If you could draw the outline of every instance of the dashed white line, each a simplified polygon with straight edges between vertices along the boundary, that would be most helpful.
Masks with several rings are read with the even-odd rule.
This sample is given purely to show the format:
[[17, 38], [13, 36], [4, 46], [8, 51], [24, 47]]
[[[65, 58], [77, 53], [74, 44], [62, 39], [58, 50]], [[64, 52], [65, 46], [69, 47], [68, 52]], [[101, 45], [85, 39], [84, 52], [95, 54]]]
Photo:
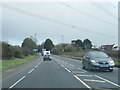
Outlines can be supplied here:
[[40, 65], [42, 61], [37, 64]]
[[39, 64], [34, 67], [36, 68], [40, 65], [42, 61], [38, 63]]
[[10, 89], [14, 87], [16, 85], [22, 80], [26, 77], [24, 76], [15, 83], [11, 86], [8, 88]]
[[70, 64], [70, 66], [74, 67], [74, 65]]
[[88, 79], [84, 79], [84, 81], [95, 82], [105, 83], [105, 81], [99, 80], [94, 80]]
[[94, 76], [107, 82], [118, 87], [120, 87], [120, 85], [119, 85], [108, 80], [101, 77], [97, 75], [94, 75]]
[[33, 69], [29, 71], [28, 74], [29, 74], [35, 70]]
[[65, 70], [68, 70], [66, 71], [71, 72], [69, 69], [65, 68]]
[[61, 64], [60, 63], [61, 67], [65, 67]]
[[39, 66], [37, 65], [34, 67], [37, 68]]
[[91, 87], [89, 86], [79, 78], [75, 75], [74, 76], [75, 78], [88, 88], [91, 89]]

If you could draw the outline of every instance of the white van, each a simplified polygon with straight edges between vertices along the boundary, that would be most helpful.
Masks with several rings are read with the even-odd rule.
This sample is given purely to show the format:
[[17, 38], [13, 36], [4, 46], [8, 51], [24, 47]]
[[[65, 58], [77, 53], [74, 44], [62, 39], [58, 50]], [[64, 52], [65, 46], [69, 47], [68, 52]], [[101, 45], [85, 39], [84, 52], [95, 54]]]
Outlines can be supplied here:
[[44, 62], [46, 60], [51, 60], [50, 51], [44, 51], [43, 54], [43, 58]]

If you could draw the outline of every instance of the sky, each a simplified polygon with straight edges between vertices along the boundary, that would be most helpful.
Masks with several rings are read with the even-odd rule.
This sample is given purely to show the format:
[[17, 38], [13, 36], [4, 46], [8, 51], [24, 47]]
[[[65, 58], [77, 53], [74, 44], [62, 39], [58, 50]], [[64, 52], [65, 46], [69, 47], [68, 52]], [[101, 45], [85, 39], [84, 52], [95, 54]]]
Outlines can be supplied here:
[[13, 45], [21, 45], [24, 39], [28, 37], [33, 36], [33, 38], [36, 32], [37, 44], [41, 44], [43, 42], [48, 38], [52, 40], [54, 44], [65, 43], [69, 43], [73, 40], [80, 39], [83, 41], [85, 39], [90, 39], [92, 42], [92, 44], [97, 46], [109, 44], [113, 44], [117, 45], [118, 43], [118, 6], [117, 2], [15, 2], [10, 2], [6, 3], [2, 3], [2, 23], [2, 34], [2, 41], [6, 41]]

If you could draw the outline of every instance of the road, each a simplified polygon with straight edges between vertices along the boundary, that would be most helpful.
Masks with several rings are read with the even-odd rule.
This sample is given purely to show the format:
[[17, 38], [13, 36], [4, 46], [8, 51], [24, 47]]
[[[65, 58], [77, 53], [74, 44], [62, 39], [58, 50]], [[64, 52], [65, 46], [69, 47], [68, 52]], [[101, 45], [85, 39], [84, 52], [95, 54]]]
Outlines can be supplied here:
[[52, 61], [43, 61], [42, 56], [38, 59], [23, 65], [3, 72], [3, 78], [2, 85], [3, 83], [3, 88], [94, 88], [98, 89], [105, 88], [119, 88], [120, 86], [118, 83], [118, 68], [115, 68], [113, 72], [107, 72], [97, 71], [91, 72], [87, 70], [82, 69], [82, 65], [81, 61], [67, 58], [54, 55], [52, 55]]

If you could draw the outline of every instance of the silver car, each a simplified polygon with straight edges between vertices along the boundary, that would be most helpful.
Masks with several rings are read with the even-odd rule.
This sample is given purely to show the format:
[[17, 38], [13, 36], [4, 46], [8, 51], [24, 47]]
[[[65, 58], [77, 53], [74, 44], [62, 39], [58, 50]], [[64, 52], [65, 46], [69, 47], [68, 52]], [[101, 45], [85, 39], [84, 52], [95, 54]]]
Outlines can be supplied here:
[[106, 54], [106, 53], [99, 51], [91, 51], [87, 53], [86, 54], [83, 58], [82, 65], [82, 67], [85, 69], [87, 69], [91, 71], [92, 70], [100, 70], [98, 69], [102, 70], [106, 70], [113, 71], [115, 63], [114, 62], [111, 58], [111, 57]]

